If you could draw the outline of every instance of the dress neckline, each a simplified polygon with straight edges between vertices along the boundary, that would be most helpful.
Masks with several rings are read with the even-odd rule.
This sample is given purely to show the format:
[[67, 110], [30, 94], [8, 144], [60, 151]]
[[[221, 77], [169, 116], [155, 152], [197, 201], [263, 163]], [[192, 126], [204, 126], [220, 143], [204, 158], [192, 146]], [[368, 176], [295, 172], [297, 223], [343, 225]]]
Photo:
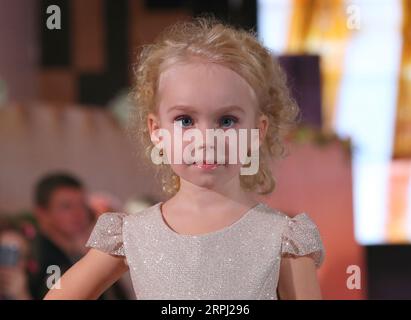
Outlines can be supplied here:
[[166, 230], [170, 234], [176, 237], [187, 239], [199, 239], [206, 238], [219, 235], [227, 232], [239, 226], [251, 217], [253, 213], [257, 211], [260, 207], [264, 206], [264, 203], [260, 202], [250, 208], [238, 219], [231, 224], [227, 226], [214, 231], [209, 232], [205, 233], [192, 235], [190, 234], [182, 234], [177, 232], [170, 227], [165, 220], [161, 209], [162, 205], [165, 202], [161, 201], [156, 204], [154, 208], [162, 228]]

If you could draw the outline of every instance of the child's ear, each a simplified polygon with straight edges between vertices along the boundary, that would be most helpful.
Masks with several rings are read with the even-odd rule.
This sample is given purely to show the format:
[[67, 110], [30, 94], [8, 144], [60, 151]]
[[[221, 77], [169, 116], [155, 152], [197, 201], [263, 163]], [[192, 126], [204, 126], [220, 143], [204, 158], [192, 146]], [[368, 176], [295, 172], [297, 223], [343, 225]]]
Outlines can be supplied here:
[[263, 114], [259, 116], [258, 125], [259, 133], [259, 137], [260, 145], [262, 144], [265, 139], [265, 137], [267, 133], [269, 122], [268, 117], [265, 115]]
[[147, 124], [150, 136], [152, 141], [153, 141], [152, 136], [154, 132], [160, 128], [159, 121], [159, 120], [156, 114], [153, 113], [149, 113], [147, 117]]

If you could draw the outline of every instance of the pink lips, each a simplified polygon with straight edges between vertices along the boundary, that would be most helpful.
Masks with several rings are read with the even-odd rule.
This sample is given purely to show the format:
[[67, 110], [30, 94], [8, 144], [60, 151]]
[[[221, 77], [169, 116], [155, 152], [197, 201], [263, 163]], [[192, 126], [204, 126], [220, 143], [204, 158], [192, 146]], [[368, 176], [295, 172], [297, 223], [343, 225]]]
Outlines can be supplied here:
[[192, 165], [200, 169], [209, 170], [213, 170], [215, 169], [220, 165], [216, 164], [208, 164], [204, 162], [202, 163], [195, 163]]

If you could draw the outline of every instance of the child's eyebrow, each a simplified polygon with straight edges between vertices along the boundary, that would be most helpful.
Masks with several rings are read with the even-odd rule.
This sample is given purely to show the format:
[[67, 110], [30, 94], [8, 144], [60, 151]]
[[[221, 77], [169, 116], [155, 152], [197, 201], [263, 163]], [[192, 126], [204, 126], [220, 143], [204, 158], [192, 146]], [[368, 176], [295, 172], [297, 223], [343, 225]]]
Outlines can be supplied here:
[[[187, 111], [196, 114], [197, 112], [196, 108], [190, 107], [192, 106], [182, 105], [177, 105], [168, 109], [167, 113], [169, 113], [176, 110], [183, 111]], [[218, 113], [223, 113], [233, 111], [238, 111], [242, 113], [245, 113], [244, 109], [239, 106], [235, 105], [231, 105], [223, 107], [222, 107], [218, 109]]]

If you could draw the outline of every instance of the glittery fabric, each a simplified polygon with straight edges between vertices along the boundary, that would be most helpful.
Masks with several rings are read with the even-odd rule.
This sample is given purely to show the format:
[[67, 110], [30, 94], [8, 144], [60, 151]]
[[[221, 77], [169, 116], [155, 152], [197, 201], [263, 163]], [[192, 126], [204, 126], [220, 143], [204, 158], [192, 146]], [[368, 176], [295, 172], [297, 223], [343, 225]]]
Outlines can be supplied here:
[[322, 245], [322, 241], [316, 225], [309, 217], [306, 213], [302, 213], [292, 218], [284, 215], [287, 221], [288, 227], [284, 231], [282, 235], [282, 256], [292, 255], [293, 256], [300, 256], [310, 254], [313, 258], [317, 267], [320, 267], [324, 258], [324, 249]]
[[125, 256], [128, 264], [137, 299], [210, 299], [221, 300], [232, 299], [273, 300], [277, 299], [277, 288], [281, 256], [299, 256], [310, 255], [318, 268], [322, 264], [325, 251], [317, 227], [305, 212], [291, 218], [261, 202], [249, 210], [238, 220], [229, 226], [213, 232], [199, 235], [187, 235], [179, 234], [170, 228], [164, 220], [161, 211], [162, 201], [137, 213], [131, 214], [108, 212], [100, 216], [86, 245], [114, 255]]

